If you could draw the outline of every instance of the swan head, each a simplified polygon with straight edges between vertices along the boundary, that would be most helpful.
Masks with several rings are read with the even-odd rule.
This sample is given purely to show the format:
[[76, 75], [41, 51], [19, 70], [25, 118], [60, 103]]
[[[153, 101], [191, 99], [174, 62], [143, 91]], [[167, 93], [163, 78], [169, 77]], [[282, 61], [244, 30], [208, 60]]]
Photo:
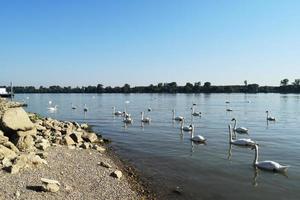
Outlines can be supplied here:
[[233, 117], [231, 121], [236, 121], [235, 117], [234, 119]]
[[266, 112], [267, 113], [269, 113], [268, 109]]

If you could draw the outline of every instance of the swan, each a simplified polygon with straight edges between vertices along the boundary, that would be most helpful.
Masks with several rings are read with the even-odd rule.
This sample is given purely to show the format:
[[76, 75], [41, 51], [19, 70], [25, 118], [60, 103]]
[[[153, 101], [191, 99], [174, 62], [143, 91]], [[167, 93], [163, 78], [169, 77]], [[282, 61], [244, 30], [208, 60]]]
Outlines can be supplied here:
[[175, 117], [175, 109], [172, 110], [173, 116], [173, 120], [177, 121], [181, 121], [185, 118], [184, 117], [180, 116]]
[[77, 107], [76, 106], [72, 104], [71, 106], [73, 110], [77, 109]]
[[234, 145], [241, 146], [251, 146], [256, 145], [256, 144], [253, 140], [244, 138], [242, 139], [237, 139], [233, 140], [232, 137], [232, 131], [230, 123], [228, 126], [229, 128], [229, 143]]
[[234, 121], [234, 124], [233, 131], [239, 133], [248, 133], [248, 129], [244, 127], [240, 127], [236, 128], [237, 122], [238, 121], [234, 118], [230, 121]]
[[194, 111], [194, 107], [191, 108], [192, 112], [192, 116], [200, 116], [201, 114], [201, 112], [196, 112]]
[[84, 112], [87, 112], [88, 110], [87, 106], [86, 105], [85, 103], [84, 105], [84, 109], [83, 107]]
[[150, 123], [151, 119], [150, 117], [144, 117], [144, 112], [141, 112], [141, 122], [148, 123]]
[[195, 130], [193, 125], [192, 124], [193, 128], [193, 131], [191, 133], [191, 141], [199, 143], [205, 143], [206, 141], [206, 140], [203, 136], [199, 135], [194, 136], [194, 130]]
[[266, 111], [267, 115], [267, 121], [276, 121], [275, 117], [269, 116], [269, 111]]
[[54, 107], [48, 107], [48, 110], [53, 112], [56, 111], [57, 111], [57, 107], [59, 106], [55, 105]]
[[192, 124], [188, 126], [184, 126], [184, 118], [181, 122], [181, 126], [180, 129], [184, 131], [193, 131], [194, 130], [194, 126]]
[[265, 161], [258, 161], [258, 145], [255, 145], [251, 148], [254, 149], [255, 149], [255, 157], [253, 163], [254, 166], [259, 168], [259, 169], [272, 171], [275, 172], [284, 172], [290, 167], [286, 165], [282, 165], [276, 162], [267, 160]]
[[116, 111], [114, 106], [113, 108], [112, 106], [113, 111], [113, 115], [115, 115], [119, 116], [123, 114], [124, 113], [120, 111]]
[[130, 115], [131, 114], [126, 113], [124, 116], [123, 122], [126, 123], [132, 123], [133, 120], [132, 119]]

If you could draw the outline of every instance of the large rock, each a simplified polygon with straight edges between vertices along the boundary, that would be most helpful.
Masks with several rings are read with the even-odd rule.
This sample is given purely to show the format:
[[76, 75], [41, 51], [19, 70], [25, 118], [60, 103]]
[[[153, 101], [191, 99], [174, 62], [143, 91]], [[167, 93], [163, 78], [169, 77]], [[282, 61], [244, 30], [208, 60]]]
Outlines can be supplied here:
[[11, 160], [13, 159], [17, 156], [15, 152], [8, 148], [2, 145], [0, 145], [0, 160], [4, 159], [5, 158], [9, 158], [7, 159]]
[[17, 174], [20, 170], [25, 168], [29, 166], [27, 165], [28, 159], [29, 158], [25, 155], [20, 155], [14, 162], [12, 166], [11, 165], [10, 173], [13, 174]]
[[98, 139], [97, 135], [95, 133], [91, 133], [85, 132], [82, 136], [82, 138], [86, 141], [93, 143], [97, 141]]
[[24, 110], [23, 108], [12, 108], [5, 111], [2, 118], [2, 126], [6, 129], [8, 129], [12, 131], [26, 131], [30, 130], [34, 128], [34, 124], [31, 122], [27, 114]]
[[33, 129], [25, 131], [17, 131], [17, 135], [21, 137], [29, 135], [34, 136], [37, 134], [37, 130], [38, 129], [34, 128]]
[[33, 139], [31, 135], [26, 135], [28, 136], [20, 137], [17, 139], [17, 145], [16, 143], [17, 148], [21, 151], [32, 150], [34, 149], [34, 144], [35, 144]]
[[72, 132], [74, 133], [70, 134], [70, 136], [73, 140], [74, 142], [78, 143], [82, 143], [83, 141], [82, 136], [81, 138], [82, 134], [83, 133], [77, 132]]
[[73, 139], [69, 136], [68, 135], [64, 137], [64, 143], [68, 146], [75, 145], [75, 143]]

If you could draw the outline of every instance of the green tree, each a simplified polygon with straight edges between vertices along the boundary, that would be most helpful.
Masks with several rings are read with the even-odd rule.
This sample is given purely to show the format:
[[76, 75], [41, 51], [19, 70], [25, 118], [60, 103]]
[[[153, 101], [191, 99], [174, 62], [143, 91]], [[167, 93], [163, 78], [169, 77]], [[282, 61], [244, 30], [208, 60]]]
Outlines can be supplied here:
[[204, 85], [204, 87], [208, 88], [211, 87], [211, 83], [209, 82], [205, 82]]
[[294, 86], [300, 86], [300, 79], [295, 79], [295, 81], [293, 83]]
[[285, 79], [281, 80], [280, 85], [283, 86], [287, 86], [289, 81], [286, 77]]

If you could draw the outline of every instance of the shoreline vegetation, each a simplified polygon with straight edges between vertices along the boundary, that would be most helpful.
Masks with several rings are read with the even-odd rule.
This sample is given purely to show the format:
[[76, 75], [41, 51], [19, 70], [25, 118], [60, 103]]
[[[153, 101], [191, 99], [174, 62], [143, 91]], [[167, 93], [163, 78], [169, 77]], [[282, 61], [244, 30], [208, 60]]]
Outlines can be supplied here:
[[[289, 79], [284, 79], [280, 81], [280, 86], [260, 86], [256, 83], [248, 84], [247, 80], [244, 81], [244, 85], [227, 85], [221, 86], [213, 85], [209, 82], [205, 82], [202, 86], [202, 82], [187, 83], [183, 86], [179, 86], [176, 82], [164, 83], [159, 83], [156, 85], [152, 84], [148, 86], [137, 86], [131, 87], [128, 83], [121, 87], [118, 86], [114, 87], [108, 86], [104, 87], [101, 83], [96, 86], [69, 87], [62, 87], [57, 85], [46, 87], [41, 86], [37, 88], [33, 86], [14, 86], [13, 89], [14, 93], [300, 93], [300, 79], [296, 79], [289, 84]], [[10, 85], [6, 88], [10, 91]]]
[[147, 188], [146, 183], [142, 182], [137, 171], [117, 156], [106, 143], [110, 142], [100, 135], [93, 132], [91, 127], [86, 124], [78, 124], [77, 122], [61, 121], [54, 119], [42, 117], [34, 113], [26, 113], [22, 107], [21, 103], [9, 101], [5, 99], [0, 98], [0, 166], [2, 170], [0, 170], [0, 199], [86, 199], [155, 199], [155, 195]]

